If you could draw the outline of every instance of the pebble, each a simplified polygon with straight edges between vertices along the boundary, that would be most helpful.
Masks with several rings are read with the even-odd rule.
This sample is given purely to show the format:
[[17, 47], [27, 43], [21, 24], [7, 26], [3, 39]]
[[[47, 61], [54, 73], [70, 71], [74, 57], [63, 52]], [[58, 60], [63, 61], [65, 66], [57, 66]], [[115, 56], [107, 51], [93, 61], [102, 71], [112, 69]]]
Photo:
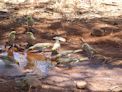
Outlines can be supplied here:
[[87, 84], [87, 82], [82, 80], [81, 81], [77, 81], [76, 83], [76, 87], [79, 89], [83, 89], [86, 88]]

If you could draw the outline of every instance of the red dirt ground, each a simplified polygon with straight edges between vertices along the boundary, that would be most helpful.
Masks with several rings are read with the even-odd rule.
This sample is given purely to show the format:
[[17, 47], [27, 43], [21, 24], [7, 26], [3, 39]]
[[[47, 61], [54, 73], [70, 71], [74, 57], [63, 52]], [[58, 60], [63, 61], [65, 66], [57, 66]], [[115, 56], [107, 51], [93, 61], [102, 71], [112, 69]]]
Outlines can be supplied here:
[[[35, 43], [40, 42], [55, 42], [51, 39], [55, 36], [61, 36], [65, 38], [66, 38], [67, 42], [66, 43], [62, 43], [62, 48], [63, 50], [68, 49], [77, 49], [81, 47], [81, 43], [80, 39], [82, 36], [85, 40], [87, 42], [91, 45], [103, 55], [107, 57], [117, 58], [121, 58], [120, 62], [114, 61], [114, 62], [110, 67], [106, 65], [106, 67], [99, 65], [94, 66], [93, 64], [89, 64], [89, 61], [76, 65], [70, 70], [65, 70], [62, 68], [55, 68], [55, 69], [51, 71], [50, 75], [46, 80], [42, 80], [42, 88], [37, 90], [39, 91], [37, 92], [58, 92], [56, 91], [63, 92], [86, 92], [90, 90], [95, 91], [107, 91], [111, 89], [104, 89], [105, 86], [101, 86], [99, 85], [104, 85], [109, 86], [105, 88], [107, 88], [111, 85], [118, 84], [122, 84], [122, 80], [121, 78], [122, 74], [119, 72], [121, 72], [122, 60], [122, 16], [120, 16], [116, 18], [97, 18], [89, 20], [83, 19], [77, 20], [79, 19], [72, 21], [74, 22], [69, 22], [60, 20], [52, 19], [42, 19], [38, 20], [38, 23], [33, 26], [34, 30], [34, 34], [36, 38], [36, 39]], [[20, 25], [5, 18], [0, 20], [0, 44], [3, 45], [7, 41], [7, 37], [8, 33], [14, 30], [17, 32], [17, 36], [16, 43], [20, 44], [25, 43], [26, 43], [26, 37], [25, 32], [27, 31], [24, 24]], [[13, 81], [14, 80], [9, 80], [4, 86], [1, 82], [0, 85], [0, 92], [8, 92], [8, 88], [10, 92], [19, 92], [14, 88], [15, 84], [10, 82], [9, 81]], [[74, 81], [78, 81], [76, 80], [85, 80], [89, 83], [89, 87], [88, 89], [80, 90], [74, 87]], [[106, 31], [109, 31], [107, 35], [98, 37], [92, 36], [91, 33], [94, 29], [99, 29], [104, 27]], [[95, 83], [101, 87], [101, 89], [97, 89], [98, 86], [92, 85]], [[100, 81], [102, 78], [106, 78], [106, 80]], [[8, 85], [11, 83], [12, 87]], [[107, 82], [111, 82], [108, 85]], [[100, 82], [97, 84], [98, 80]], [[116, 80], [119, 79], [119, 81]], [[108, 25], [107, 27], [105, 26]], [[51, 77], [52, 74], [52, 79]], [[67, 80], [69, 79], [70, 81]]]

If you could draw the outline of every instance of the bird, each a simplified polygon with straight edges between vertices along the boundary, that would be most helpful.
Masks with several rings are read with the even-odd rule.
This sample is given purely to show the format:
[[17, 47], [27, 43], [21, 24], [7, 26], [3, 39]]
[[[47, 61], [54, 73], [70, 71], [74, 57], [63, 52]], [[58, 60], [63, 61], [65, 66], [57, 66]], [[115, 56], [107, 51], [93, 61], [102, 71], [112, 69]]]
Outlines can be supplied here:
[[1, 54], [0, 59], [2, 59], [6, 66], [11, 66], [9, 65], [15, 64], [19, 65], [19, 62], [18, 61], [14, 59], [14, 57], [13, 52], [15, 51], [10, 48], [7, 52], [7, 55], [2, 55]]
[[26, 48], [27, 48], [33, 45], [33, 44], [36, 39], [33, 33], [31, 32], [27, 32], [27, 43], [28, 43]]
[[86, 60], [85, 57], [78, 58], [70, 57], [69, 55], [77, 53], [82, 51], [82, 49], [76, 49], [78, 50], [73, 50], [59, 51], [61, 52], [56, 55], [52, 56], [51, 61], [52, 59], [52, 62], [55, 66], [61, 64], [65, 64], [65, 65], [69, 64], [73, 62], [79, 62], [85, 60]]
[[90, 46], [87, 42], [86, 43], [83, 38], [79, 39], [84, 43], [81, 45], [81, 50], [82, 48], [83, 52], [85, 52], [85, 53], [88, 57], [89, 59], [94, 55], [98, 53], [97, 49], [96, 51], [91, 45]]
[[33, 40], [35, 40], [36, 39], [33, 33], [31, 32], [27, 32], [27, 34], [28, 38], [29, 38]]
[[[51, 49], [51, 57], [52, 57], [52, 61], [59, 58], [59, 56], [57, 56], [60, 53], [58, 51], [59, 48], [60, 48], [60, 42], [57, 40], [54, 44], [53, 48]], [[56, 57], [55, 57], [56, 56]], [[54, 59], [53, 59], [54, 58]]]
[[60, 52], [62, 51], [58, 52], [58, 50], [61, 46], [60, 41], [65, 42], [66, 42], [66, 39], [61, 37], [55, 36], [57, 37], [52, 38], [55, 39], [55, 42], [52, 48], [52, 52], [51, 57], [52, 64], [57, 65], [58, 64], [65, 63], [69, 63], [73, 61], [76, 61], [76, 58], [75, 60], [70, 57], [66, 57], [70, 54], [77, 53], [82, 51], [82, 49], [74, 50], [70, 50], [64, 51]]
[[26, 17], [27, 22], [27, 26], [30, 27], [32, 27], [34, 23], [34, 21], [33, 17], [29, 15], [29, 16]]
[[59, 49], [61, 47], [59, 39], [58, 41], [57, 39], [53, 46], [52, 51]]
[[91, 54], [95, 54], [96, 52], [96, 50], [91, 46], [87, 43], [85, 43], [82, 45], [82, 49], [87, 53]]
[[16, 31], [11, 31], [13, 32], [10, 32], [8, 36], [8, 40], [5, 45], [5, 49], [7, 46], [13, 47], [15, 43], [16, 35]]
[[57, 53], [58, 55], [58, 51], [57, 51], [61, 46], [60, 42], [63, 41], [61, 42], [66, 42], [66, 39], [65, 38], [56, 36], [57, 37], [52, 38], [56, 41], [55, 42], [51, 50], [52, 50], [52, 56], [56, 55]]
[[55, 43], [54, 44], [52, 43], [37, 43], [34, 45], [28, 48], [28, 50], [36, 50], [41, 52], [45, 49], [51, 47], [53, 48], [51, 50], [53, 53], [57, 51], [55, 50], [58, 50], [61, 46], [60, 45], [60, 41], [65, 41], [65, 39], [61, 37], [55, 37], [52, 39], [55, 39]]
[[36, 43], [36, 44], [28, 48], [28, 50], [38, 50], [36, 51], [41, 52], [45, 49], [53, 46], [53, 44], [51, 43]]
[[52, 50], [56, 50], [60, 48], [61, 46], [60, 42], [63, 41], [61, 42], [66, 42], [66, 39], [65, 38], [56, 36], [57, 37], [53, 37], [53, 38], [55, 41], [54, 45], [53, 46]]

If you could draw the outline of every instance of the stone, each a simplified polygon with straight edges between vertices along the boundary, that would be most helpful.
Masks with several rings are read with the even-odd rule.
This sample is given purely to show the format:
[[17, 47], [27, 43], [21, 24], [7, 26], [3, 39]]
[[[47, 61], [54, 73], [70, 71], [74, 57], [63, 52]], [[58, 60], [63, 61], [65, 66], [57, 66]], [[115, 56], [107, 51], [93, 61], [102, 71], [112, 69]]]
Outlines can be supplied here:
[[81, 81], [77, 81], [76, 83], [76, 87], [79, 89], [83, 89], [86, 88], [87, 84], [87, 82], [82, 80]]

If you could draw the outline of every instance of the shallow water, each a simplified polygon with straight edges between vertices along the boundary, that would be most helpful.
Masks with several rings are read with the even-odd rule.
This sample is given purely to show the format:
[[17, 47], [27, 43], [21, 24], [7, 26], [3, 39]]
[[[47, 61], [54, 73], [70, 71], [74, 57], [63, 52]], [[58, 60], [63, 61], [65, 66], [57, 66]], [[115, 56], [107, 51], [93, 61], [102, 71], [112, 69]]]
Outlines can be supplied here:
[[6, 66], [2, 60], [0, 60], [0, 76], [18, 76], [23, 75], [22, 71], [21, 70], [18, 66], [14, 64], [9, 66]]
[[49, 71], [49, 68], [51, 68], [51, 62], [43, 62], [45, 61], [41, 62], [40, 61], [38, 62], [39, 61], [35, 62], [35, 66], [36, 65], [34, 69], [34, 72], [32, 72], [41, 76], [47, 76]]
[[[9, 65], [11, 66], [7, 66], [3, 63], [5, 62], [0, 59], [0, 76], [19, 76], [23, 74], [22, 70], [23, 72], [25, 65], [26, 67], [28, 60], [27, 62], [26, 53], [24, 54], [22, 54], [18, 52], [14, 52], [13, 55], [14, 53], [14, 59], [18, 61], [19, 62], [19, 66], [15, 64]], [[47, 76], [48, 74], [49, 68], [51, 67], [51, 63], [50, 62], [40, 61], [36, 60], [38, 61], [34, 61], [35, 63], [35, 64], [34, 68], [33, 73], [38, 75], [41, 76]], [[6, 51], [5, 53], [1, 53], [2, 56], [6, 56], [7, 55]]]
[[24, 68], [27, 64], [28, 60], [27, 62], [26, 54], [23, 55], [17, 52], [12, 53], [14, 54], [15, 61], [16, 59], [18, 61], [20, 65], [18, 65], [22, 68]]
[[[27, 60], [25, 56], [19, 53], [14, 53], [14, 57], [16, 61], [17, 60], [18, 61], [20, 65], [19, 66], [15, 64], [9, 65], [10, 66], [5, 65], [4, 61], [0, 59], [0, 76], [18, 76], [23, 75], [23, 74], [22, 70], [27, 63]], [[8, 54], [5, 52], [0, 54], [3, 56], [6, 56]]]

